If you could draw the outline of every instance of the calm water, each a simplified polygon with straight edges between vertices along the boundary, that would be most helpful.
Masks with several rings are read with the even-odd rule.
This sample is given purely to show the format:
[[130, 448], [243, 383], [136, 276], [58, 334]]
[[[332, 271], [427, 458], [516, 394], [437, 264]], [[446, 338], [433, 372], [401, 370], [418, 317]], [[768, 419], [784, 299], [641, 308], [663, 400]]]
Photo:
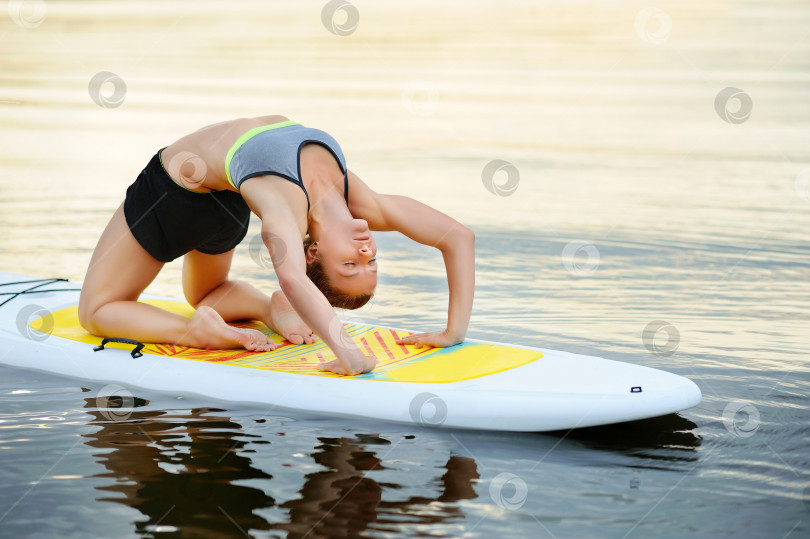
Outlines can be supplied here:
[[[810, 305], [810, 33], [810, 9], [804, 1], [661, 2], [655, 12], [636, 2], [360, 1], [324, 19], [325, 2], [12, 2], [0, 16], [0, 269], [42, 277], [59, 275], [80, 282], [97, 238], [128, 185], [157, 149], [199, 126], [239, 116], [279, 113], [331, 132], [341, 141], [352, 169], [377, 190], [413, 196], [454, 216], [478, 233], [477, 303], [468, 336], [603, 356], [677, 372], [696, 381], [705, 395], [701, 405], [676, 415], [629, 424], [548, 434], [515, 434], [450, 431], [286, 414], [134, 389], [134, 408], [100, 399], [101, 384], [0, 367], [0, 536], [67, 537], [147, 536], [368, 537], [619, 537], [682, 536], [807, 537], [810, 531]], [[446, 298], [441, 257], [396, 235], [379, 234], [381, 281], [375, 301], [347, 318], [421, 330], [443, 324]], [[246, 240], [237, 252], [233, 273], [271, 291], [276, 281], [252, 259]], [[168, 266], [149, 291], [180, 296], [180, 262]]]

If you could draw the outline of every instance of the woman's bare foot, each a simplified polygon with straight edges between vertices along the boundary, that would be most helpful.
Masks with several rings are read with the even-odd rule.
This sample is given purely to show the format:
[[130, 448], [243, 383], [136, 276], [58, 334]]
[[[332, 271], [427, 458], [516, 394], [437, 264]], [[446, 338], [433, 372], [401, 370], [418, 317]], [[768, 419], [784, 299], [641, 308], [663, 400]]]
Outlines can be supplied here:
[[281, 335], [290, 342], [294, 344], [309, 344], [316, 341], [317, 337], [311, 329], [306, 325], [293, 308], [282, 291], [278, 290], [271, 295], [270, 310], [270, 324], [268, 324], [275, 332]]
[[273, 350], [279, 346], [258, 330], [238, 328], [228, 325], [215, 310], [207, 306], [201, 306], [195, 312], [191, 320], [190, 336], [197, 347], [212, 349], [224, 349], [243, 348], [256, 352]]

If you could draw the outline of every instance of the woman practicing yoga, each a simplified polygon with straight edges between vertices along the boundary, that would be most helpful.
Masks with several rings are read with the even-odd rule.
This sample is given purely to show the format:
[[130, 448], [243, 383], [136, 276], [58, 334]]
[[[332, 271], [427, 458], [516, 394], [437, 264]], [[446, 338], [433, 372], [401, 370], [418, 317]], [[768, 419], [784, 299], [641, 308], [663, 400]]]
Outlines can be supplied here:
[[[377, 284], [376, 245], [370, 230], [397, 230], [417, 242], [438, 248], [444, 256], [449, 290], [448, 322], [445, 330], [406, 336], [398, 343], [444, 347], [461, 343], [467, 331], [474, 295], [474, 236], [472, 231], [440, 212], [407, 197], [377, 194], [346, 168], [344, 154], [335, 139], [321, 130], [306, 128], [280, 115], [222, 122], [183, 137], [157, 153], [127, 191], [125, 199], [105, 229], [92, 256], [80, 296], [79, 317], [83, 328], [98, 336], [131, 338], [139, 341], [221, 349], [243, 347], [254, 352], [275, 349], [275, 343], [259, 331], [232, 327], [227, 322], [242, 319], [260, 320], [293, 344], [312, 343], [320, 336], [338, 358], [320, 366], [324, 370], [349, 375], [371, 371], [377, 360], [363, 353], [348, 336], [332, 307], [355, 309], [367, 303]], [[251, 211], [260, 218], [262, 239], [269, 251], [281, 289], [268, 296], [245, 282], [228, 279], [234, 248], [245, 237]], [[136, 301], [166, 263], [183, 255], [182, 279], [185, 298], [197, 310], [191, 319]]]

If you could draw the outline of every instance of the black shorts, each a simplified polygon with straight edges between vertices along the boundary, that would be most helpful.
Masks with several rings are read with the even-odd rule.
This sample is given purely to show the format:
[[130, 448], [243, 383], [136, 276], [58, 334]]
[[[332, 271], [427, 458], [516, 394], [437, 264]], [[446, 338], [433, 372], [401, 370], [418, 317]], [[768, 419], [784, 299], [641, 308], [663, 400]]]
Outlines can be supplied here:
[[127, 223], [134, 237], [151, 256], [162, 262], [169, 262], [195, 249], [206, 254], [220, 254], [232, 250], [246, 235], [250, 217], [249, 207], [240, 194], [229, 190], [200, 193], [188, 190], [173, 181], [163, 167], [160, 158], [161, 150], [156, 154], [127, 191], [124, 203], [124, 212]]

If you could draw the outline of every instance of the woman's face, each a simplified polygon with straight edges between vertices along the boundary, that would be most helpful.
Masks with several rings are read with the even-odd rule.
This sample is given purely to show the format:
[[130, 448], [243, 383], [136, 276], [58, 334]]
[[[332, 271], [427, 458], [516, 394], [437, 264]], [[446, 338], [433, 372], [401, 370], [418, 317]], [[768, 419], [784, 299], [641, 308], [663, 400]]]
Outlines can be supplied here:
[[345, 294], [353, 296], [373, 292], [377, 283], [377, 264], [376, 259], [377, 247], [366, 221], [362, 219], [354, 219], [345, 225], [322, 230], [318, 241], [317, 252], [324, 270], [333, 288]]

